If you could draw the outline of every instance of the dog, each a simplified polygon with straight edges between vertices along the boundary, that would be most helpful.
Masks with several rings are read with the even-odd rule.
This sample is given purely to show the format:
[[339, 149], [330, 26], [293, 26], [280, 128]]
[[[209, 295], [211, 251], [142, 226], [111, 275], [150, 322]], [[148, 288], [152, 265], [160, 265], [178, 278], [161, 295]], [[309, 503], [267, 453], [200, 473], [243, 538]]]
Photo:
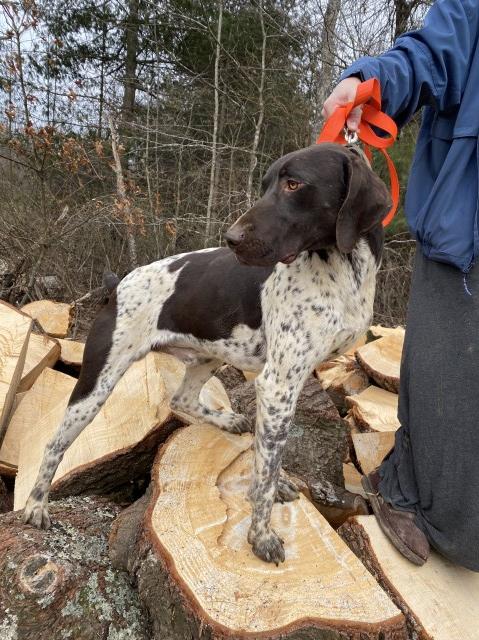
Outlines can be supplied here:
[[154, 349], [174, 355], [186, 364], [186, 376], [172, 400], [172, 407], [202, 419], [234, 434], [252, 430], [242, 415], [209, 409], [199, 403], [200, 388], [225, 361], [237, 368], [262, 372], [256, 377], [257, 409], [253, 482], [249, 494], [252, 505], [252, 520], [247, 539], [260, 559], [277, 564], [285, 559], [284, 544], [269, 524], [274, 500], [289, 501], [298, 497], [296, 486], [281, 472], [282, 454], [300, 390], [316, 365], [347, 350], [369, 327], [372, 317], [376, 278], [383, 246], [382, 220], [391, 206], [388, 190], [355, 148], [325, 143], [290, 153], [271, 164], [262, 183], [263, 196], [226, 231], [227, 247], [207, 249], [170, 257], [133, 270], [118, 285], [93, 324], [86, 343], [82, 369], [58, 431], [46, 447], [40, 470], [24, 510], [24, 521], [39, 527], [49, 528], [48, 495], [52, 479], [66, 449], [97, 414], [121, 376], [131, 364]]

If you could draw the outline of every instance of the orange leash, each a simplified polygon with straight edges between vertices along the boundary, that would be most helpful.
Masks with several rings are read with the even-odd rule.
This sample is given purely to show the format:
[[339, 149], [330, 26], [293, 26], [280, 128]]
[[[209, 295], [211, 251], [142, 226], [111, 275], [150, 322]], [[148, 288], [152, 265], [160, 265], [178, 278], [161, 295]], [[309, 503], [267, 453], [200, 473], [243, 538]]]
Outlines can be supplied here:
[[[344, 133], [348, 116], [356, 106], [363, 105], [362, 115], [358, 137], [364, 144], [365, 152], [370, 161], [372, 156], [370, 147], [378, 149], [385, 158], [389, 172], [391, 193], [393, 204], [383, 221], [383, 226], [386, 227], [393, 219], [399, 205], [399, 182], [395, 166], [386, 149], [394, 144], [397, 137], [397, 127], [394, 121], [387, 115], [381, 111], [381, 97], [379, 81], [374, 78], [358, 84], [355, 100], [343, 106], [337, 108], [325, 123], [316, 143], [333, 142], [346, 145], [346, 139]], [[372, 126], [382, 130], [389, 135], [381, 137], [374, 133]]]

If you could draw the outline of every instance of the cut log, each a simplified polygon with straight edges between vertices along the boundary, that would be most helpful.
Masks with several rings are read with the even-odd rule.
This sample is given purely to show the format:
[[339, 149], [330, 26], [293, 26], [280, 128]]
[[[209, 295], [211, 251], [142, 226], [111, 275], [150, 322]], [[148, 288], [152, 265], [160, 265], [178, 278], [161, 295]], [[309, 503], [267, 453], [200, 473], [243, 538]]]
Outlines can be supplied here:
[[367, 334], [365, 334], [358, 339], [344, 354], [346, 356], [354, 356], [356, 351], [361, 347], [366, 344], [367, 340]]
[[343, 464], [343, 470], [345, 481], [345, 488], [349, 491], [356, 494], [360, 495], [364, 498], [367, 497], [365, 492], [362, 486], [361, 481], [362, 475], [352, 463]]
[[60, 357], [61, 361], [65, 364], [79, 369], [82, 364], [85, 344], [79, 341], [64, 339], [59, 339], [61, 350]]
[[411, 638], [418, 638], [422, 640], [464, 640], [478, 637], [477, 625], [479, 618], [479, 574], [454, 565], [433, 551], [424, 567], [414, 566], [397, 551], [382, 532], [373, 516], [361, 516], [348, 521], [339, 531], [345, 540], [402, 610], [407, 618]]
[[371, 386], [359, 394], [347, 397], [347, 403], [351, 408], [351, 412], [358, 428], [363, 431], [374, 431], [378, 432], [395, 431], [399, 428], [400, 424], [397, 416], [398, 404], [398, 395], [374, 386]]
[[342, 356], [334, 360], [322, 364], [316, 370], [316, 374], [324, 390], [326, 390], [336, 406], [340, 411], [344, 411], [346, 407], [346, 397], [360, 393], [369, 386], [369, 380], [367, 375], [357, 362], [353, 356]]
[[3, 441], [18, 387], [20, 382], [24, 366], [32, 324], [31, 318], [4, 302], [0, 302], [0, 447]]
[[29, 447], [38, 436], [38, 425], [46, 417], [52, 414], [56, 416], [61, 415], [65, 409], [71, 393], [76, 383], [76, 379], [46, 367], [37, 379], [30, 390], [24, 394], [22, 400], [13, 413], [2, 445], [0, 449], [0, 473], [7, 475], [15, 475], [18, 469], [20, 444], [25, 436]]
[[[367, 507], [362, 500], [358, 501], [356, 495], [345, 490], [342, 464], [348, 455], [348, 437], [346, 425], [332, 401], [315, 378], [311, 376], [306, 382], [298, 400], [294, 416], [283, 456], [283, 468], [301, 479], [307, 485], [306, 494], [314, 500], [318, 508], [328, 521], [337, 526], [352, 513], [364, 513]], [[234, 388], [229, 393], [234, 410], [245, 415], [253, 424], [256, 416], [256, 394], [253, 382], [247, 382]]]
[[391, 392], [398, 393], [399, 389], [400, 364], [404, 338], [403, 334], [395, 332], [386, 336], [368, 343], [356, 351], [356, 358], [368, 375], [381, 387]]
[[44, 332], [53, 337], [63, 338], [67, 335], [70, 323], [73, 306], [69, 304], [45, 300], [39, 300], [27, 304], [22, 307], [22, 312], [26, 313], [40, 325]]
[[21, 380], [16, 392], [23, 392], [29, 390], [42, 371], [47, 367], [53, 367], [57, 361], [60, 355], [60, 346], [57, 341], [45, 335], [31, 333]]
[[357, 461], [363, 473], [368, 474], [380, 465], [385, 457], [394, 446], [395, 435], [394, 432], [386, 432], [378, 433], [364, 433], [352, 434], [352, 438]]
[[379, 325], [374, 325], [370, 327], [369, 332], [373, 337], [377, 339], [382, 337], [396, 334], [404, 338], [405, 331], [404, 327], [400, 326], [392, 328]]
[[[170, 405], [171, 397], [181, 383], [185, 369], [184, 364], [172, 356], [160, 353], [150, 353], [142, 360], [132, 365], [116, 386], [112, 394], [92, 423], [84, 430], [67, 451], [55, 475], [52, 487], [52, 495], [57, 496], [91, 493], [107, 493], [148, 474], [158, 446], [175, 429], [182, 424], [194, 422], [192, 417], [180, 412], [172, 412]], [[15, 492], [15, 509], [23, 508], [36, 477], [46, 444], [56, 431], [64, 412], [66, 401], [53, 408], [50, 412], [37, 422], [35, 439], [24, 437], [21, 443]], [[218, 380], [212, 379], [204, 387], [201, 394], [202, 401], [211, 408], [224, 408], [228, 400], [225, 392]]]
[[138, 581], [139, 594], [150, 613], [156, 638], [180, 639], [205, 637], [221, 640], [228, 638], [336, 639], [405, 638], [404, 618], [356, 558], [306, 498], [273, 507], [272, 525], [285, 541], [286, 562], [279, 567], [265, 563], [254, 556], [246, 540], [251, 508], [246, 496], [250, 478], [252, 460], [251, 435], [233, 436], [208, 425], [192, 425], [173, 434], [159, 453], [152, 472], [153, 487], [149, 506], [141, 519], [141, 509], [132, 509], [131, 516], [139, 519], [142, 535], [127, 516], [114, 526], [110, 544], [112, 554], [134, 573]]
[[52, 505], [51, 509], [56, 525], [47, 532], [23, 525], [20, 513], [10, 513], [0, 517], [0, 639], [5, 640], [62, 640], [69, 638], [76, 640], [94, 640], [99, 638], [145, 640], [150, 638], [147, 619], [140, 604], [137, 592], [130, 585], [128, 576], [112, 567], [107, 554], [107, 541], [112, 521], [120, 508], [99, 498], [68, 498]]

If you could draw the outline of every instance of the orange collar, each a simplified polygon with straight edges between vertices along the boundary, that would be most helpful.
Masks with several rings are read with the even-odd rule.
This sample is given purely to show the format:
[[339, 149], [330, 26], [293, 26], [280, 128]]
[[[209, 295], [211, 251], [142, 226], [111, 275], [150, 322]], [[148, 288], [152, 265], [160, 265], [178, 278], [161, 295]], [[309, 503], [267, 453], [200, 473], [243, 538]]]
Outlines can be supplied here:
[[[381, 100], [380, 85], [377, 79], [373, 78], [358, 85], [355, 100], [337, 108], [325, 123], [316, 143], [331, 142], [346, 144], [344, 135], [347, 119], [353, 108], [359, 105], [363, 105], [360, 127], [357, 137], [363, 142], [366, 155], [371, 160], [371, 147], [378, 149], [386, 159], [389, 171], [391, 195], [393, 204], [390, 210], [383, 220], [383, 226], [386, 227], [392, 220], [397, 210], [399, 202], [399, 182], [395, 166], [393, 162], [386, 151], [387, 148], [394, 144], [397, 137], [397, 127], [394, 121], [387, 115], [381, 111]], [[389, 136], [381, 137], [374, 133], [372, 126], [385, 131]]]

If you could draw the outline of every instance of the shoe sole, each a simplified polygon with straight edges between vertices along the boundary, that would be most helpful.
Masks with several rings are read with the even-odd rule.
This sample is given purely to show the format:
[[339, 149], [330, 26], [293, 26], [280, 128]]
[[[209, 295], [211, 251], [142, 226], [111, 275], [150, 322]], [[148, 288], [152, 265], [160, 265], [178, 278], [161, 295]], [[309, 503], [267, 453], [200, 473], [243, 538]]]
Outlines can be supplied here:
[[412, 563], [418, 566], [423, 566], [427, 560], [412, 551], [399, 537], [383, 515], [377, 496], [372, 487], [367, 476], [363, 476], [361, 480], [362, 485], [367, 495], [377, 521], [380, 527], [385, 534], [397, 550]]

